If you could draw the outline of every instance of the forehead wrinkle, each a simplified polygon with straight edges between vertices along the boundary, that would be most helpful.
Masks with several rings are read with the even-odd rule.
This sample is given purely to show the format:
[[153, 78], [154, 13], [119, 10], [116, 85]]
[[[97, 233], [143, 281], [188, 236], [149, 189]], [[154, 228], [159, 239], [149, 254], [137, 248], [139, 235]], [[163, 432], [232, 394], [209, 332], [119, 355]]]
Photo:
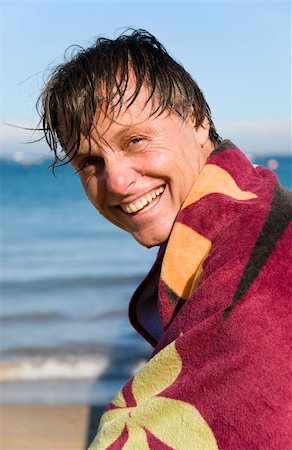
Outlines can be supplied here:
[[[90, 131], [86, 137], [89, 143], [89, 147], [93, 141], [101, 151], [103, 148], [102, 143], [107, 148], [114, 152], [114, 150], [110, 142], [112, 138], [114, 142], [133, 129], [146, 122], [152, 117], [161, 114], [159, 110], [159, 101], [157, 104], [157, 98], [151, 96], [149, 92], [149, 87], [144, 83], [139, 90], [137, 97], [132, 101], [133, 95], [135, 88], [134, 78], [133, 76], [128, 80], [126, 92], [124, 92], [120, 102], [114, 105], [111, 109], [104, 98], [103, 107], [98, 108], [95, 114], [94, 120], [92, 122]], [[113, 132], [109, 140], [105, 137], [107, 133], [114, 124], [122, 128]], [[149, 110], [146, 117], [138, 119], [147, 106]], [[123, 124], [123, 119], [126, 113], [126, 117]]]
[[[113, 125], [117, 125], [117, 126], [122, 128], [113, 133], [112, 136], [114, 140], [117, 139], [132, 129], [134, 129], [145, 123], [152, 117], [160, 114], [155, 110], [151, 109], [147, 115], [147, 116], [138, 121], [138, 118], [148, 104], [148, 100], [145, 100], [141, 105], [137, 104], [136, 100], [129, 108], [127, 104], [122, 110], [114, 111], [113, 109], [110, 114], [109, 114], [104, 111], [99, 111], [96, 118], [95, 122], [92, 127], [100, 139], [103, 139], [106, 144], [111, 147], [104, 137]], [[98, 130], [98, 127], [102, 127], [106, 122], [108, 119], [108, 125], [107, 123], [104, 130], [101, 134]], [[137, 109], [137, 112], [132, 109], [130, 112], [130, 108], [134, 108]], [[125, 114], [127, 114], [126, 119], [124, 117]]]

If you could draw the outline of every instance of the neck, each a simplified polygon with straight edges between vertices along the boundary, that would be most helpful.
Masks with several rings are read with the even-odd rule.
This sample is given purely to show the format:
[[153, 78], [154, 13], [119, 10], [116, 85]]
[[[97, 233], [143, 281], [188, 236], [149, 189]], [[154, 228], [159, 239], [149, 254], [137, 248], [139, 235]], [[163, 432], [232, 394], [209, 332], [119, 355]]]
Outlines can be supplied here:
[[204, 155], [207, 161], [208, 158], [215, 149], [215, 146], [213, 142], [209, 139], [208, 140], [202, 147]]

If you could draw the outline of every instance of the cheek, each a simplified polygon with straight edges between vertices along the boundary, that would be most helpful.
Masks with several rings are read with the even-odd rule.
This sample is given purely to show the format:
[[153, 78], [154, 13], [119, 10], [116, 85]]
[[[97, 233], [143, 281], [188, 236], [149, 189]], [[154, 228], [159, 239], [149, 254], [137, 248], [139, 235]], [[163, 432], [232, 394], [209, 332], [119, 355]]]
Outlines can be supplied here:
[[164, 176], [169, 177], [176, 165], [173, 149], [164, 147], [162, 148], [157, 148], [152, 150], [143, 161], [143, 167], [145, 172], [151, 172], [155, 175], [160, 176]]
[[185, 161], [183, 149], [172, 148], [166, 152], [160, 155], [160, 156], [155, 163], [157, 172], [158, 173], [160, 172], [165, 178], [172, 182], [179, 183], [183, 184], [185, 179], [186, 173], [189, 169], [189, 162]]
[[80, 176], [80, 180], [84, 190], [89, 200], [92, 204], [98, 208], [101, 206], [102, 198], [102, 191], [100, 187], [100, 183], [98, 182], [98, 178], [95, 176], [85, 177], [81, 175]]

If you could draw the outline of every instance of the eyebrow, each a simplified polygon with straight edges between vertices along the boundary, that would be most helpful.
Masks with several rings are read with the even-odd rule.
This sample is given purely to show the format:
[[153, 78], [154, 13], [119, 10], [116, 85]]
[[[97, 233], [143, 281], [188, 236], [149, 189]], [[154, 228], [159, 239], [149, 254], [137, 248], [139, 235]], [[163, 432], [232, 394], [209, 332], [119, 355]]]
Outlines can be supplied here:
[[137, 122], [139, 123], [132, 124], [122, 129], [116, 133], [115, 132], [114, 139], [118, 139], [124, 136], [125, 135], [137, 132], [141, 130], [141, 132], [148, 133], [152, 132], [154, 131], [154, 127], [148, 124], [146, 124], [143, 122]]

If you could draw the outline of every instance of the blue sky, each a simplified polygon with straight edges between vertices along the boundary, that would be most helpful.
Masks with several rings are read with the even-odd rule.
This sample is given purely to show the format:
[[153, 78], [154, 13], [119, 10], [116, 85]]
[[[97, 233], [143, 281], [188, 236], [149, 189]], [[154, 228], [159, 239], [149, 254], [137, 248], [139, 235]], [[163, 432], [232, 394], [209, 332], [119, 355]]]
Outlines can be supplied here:
[[27, 154], [47, 155], [48, 150], [44, 144], [22, 144], [31, 139], [31, 134], [6, 125], [10, 123], [22, 126], [33, 126], [38, 122], [34, 106], [39, 92], [51, 68], [63, 61], [64, 49], [73, 44], [90, 45], [98, 35], [113, 37], [119, 28], [128, 26], [147, 29], [161, 41], [172, 55], [193, 75], [204, 92], [213, 114], [215, 124], [223, 137], [230, 138], [248, 154], [270, 154], [291, 153], [291, 1], [251, 1], [191, 1], [98, 1], [26, 1], [0, 0], [1, 14], [1, 67], [0, 72], [1, 92], [1, 139], [0, 154], [23, 152]]

